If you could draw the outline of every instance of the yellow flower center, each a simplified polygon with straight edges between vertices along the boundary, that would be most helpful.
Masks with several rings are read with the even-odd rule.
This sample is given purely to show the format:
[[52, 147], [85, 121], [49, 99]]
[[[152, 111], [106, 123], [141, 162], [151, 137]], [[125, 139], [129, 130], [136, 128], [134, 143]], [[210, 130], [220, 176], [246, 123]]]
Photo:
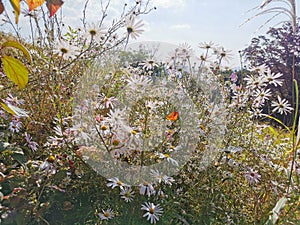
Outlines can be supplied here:
[[103, 125], [101, 126], [101, 130], [105, 131], [106, 129], [107, 131], [107, 126]]
[[133, 28], [131, 27], [127, 27], [127, 31], [129, 34], [133, 32]]
[[48, 162], [53, 163], [55, 160], [55, 156], [52, 155], [48, 157]]
[[64, 47], [60, 48], [60, 51], [64, 54], [68, 53], [68, 49], [66, 48], [62, 48]]
[[118, 186], [122, 186], [123, 184], [120, 180], [117, 182]]
[[95, 36], [97, 33], [98, 32], [94, 29], [91, 29], [89, 32], [91, 36]]
[[200, 129], [204, 131], [205, 131], [205, 126], [204, 125], [200, 125]]
[[117, 140], [113, 140], [112, 144], [115, 146], [118, 146], [119, 145], [119, 141]]
[[151, 208], [150, 207], [149, 212], [152, 214], [154, 214], [155, 211], [154, 208], [155, 207]]
[[149, 186], [151, 184], [149, 183], [145, 181], [146, 182], [143, 182], [144, 187], [145, 186]]

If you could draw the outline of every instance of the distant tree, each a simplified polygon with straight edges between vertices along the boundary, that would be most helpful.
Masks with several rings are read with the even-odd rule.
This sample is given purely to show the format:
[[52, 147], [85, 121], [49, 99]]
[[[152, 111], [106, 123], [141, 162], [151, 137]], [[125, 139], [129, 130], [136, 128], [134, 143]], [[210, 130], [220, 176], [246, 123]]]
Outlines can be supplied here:
[[[294, 72], [295, 78], [300, 85], [300, 28], [298, 23], [294, 33], [293, 26], [289, 23], [284, 23], [282, 27], [278, 28], [270, 28], [266, 35], [267, 36], [262, 35], [252, 39], [251, 44], [246, 48], [242, 52], [243, 56], [250, 65], [251, 66], [257, 66], [265, 64], [275, 73], [279, 72], [283, 74], [284, 85], [280, 88], [275, 89], [294, 106], [295, 102], [296, 101], [292, 102], [292, 91], [294, 87], [292, 79], [293, 75], [293, 69], [295, 70]], [[285, 122], [290, 124], [292, 118], [284, 118]]]

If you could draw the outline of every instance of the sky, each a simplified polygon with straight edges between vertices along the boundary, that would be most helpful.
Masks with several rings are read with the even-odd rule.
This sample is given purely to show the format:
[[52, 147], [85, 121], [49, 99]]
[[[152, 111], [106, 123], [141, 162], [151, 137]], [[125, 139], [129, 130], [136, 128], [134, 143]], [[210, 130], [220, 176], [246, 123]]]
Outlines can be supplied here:
[[[212, 42], [231, 51], [233, 58], [232, 62], [229, 66], [236, 67], [240, 65], [238, 51], [246, 48], [250, 43], [252, 38], [265, 33], [272, 26], [277, 25], [278, 21], [288, 20], [288, 16], [282, 16], [268, 24], [261, 29], [258, 28], [267, 21], [271, 16], [270, 14], [256, 17], [245, 24], [241, 26], [240, 25], [260, 11], [258, 8], [249, 12], [247, 12], [257, 6], [261, 5], [264, 0], [151, 0], [152, 6], [156, 6], [157, 9], [146, 15], [142, 16], [143, 23], [145, 24], [144, 28], [144, 32], [137, 41], [158, 41], [171, 43], [177, 45], [185, 42], [189, 44], [196, 50], [201, 42]], [[113, 11], [117, 14], [117, 9], [126, 2], [135, 1], [133, 0], [112, 0]], [[74, 2], [85, 2], [78, 0], [66, 0], [64, 7], [67, 12], [69, 7], [74, 10]], [[95, 12], [95, 8], [98, 4], [99, 0], [90, 0], [90, 5], [94, 7], [87, 13], [92, 16]], [[273, 7], [276, 4], [272, 3]]]
[[[242, 50], [248, 46], [252, 38], [266, 33], [270, 26], [277, 25], [279, 21], [288, 20], [288, 17], [284, 15], [266, 25], [261, 29], [258, 28], [268, 20], [272, 15], [267, 15], [256, 17], [240, 27], [246, 20], [261, 11], [257, 9], [247, 12], [249, 10], [257, 6], [261, 5], [264, 0], [151, 0], [151, 6], [158, 8], [148, 14], [140, 17], [143, 21], [144, 25], [144, 32], [137, 41], [156, 41], [172, 43], [176, 45], [184, 43], [190, 44], [196, 51], [196, 57], [199, 43], [210, 42], [210, 41], [231, 51], [233, 59], [230, 66], [235, 67], [240, 66], [238, 50]], [[80, 19], [82, 16], [82, 11], [85, 1], [83, 0], [66, 0], [62, 8], [65, 23], [76, 27], [81, 24]], [[89, 0], [88, 7], [86, 13], [88, 22], [94, 22], [100, 15], [101, 0]], [[109, 15], [112, 18], [119, 16], [119, 12], [125, 2], [135, 2], [135, 0], [111, 0], [111, 5]], [[271, 7], [277, 5], [282, 6], [279, 1], [270, 4]], [[298, 5], [297, 11], [300, 10]]]

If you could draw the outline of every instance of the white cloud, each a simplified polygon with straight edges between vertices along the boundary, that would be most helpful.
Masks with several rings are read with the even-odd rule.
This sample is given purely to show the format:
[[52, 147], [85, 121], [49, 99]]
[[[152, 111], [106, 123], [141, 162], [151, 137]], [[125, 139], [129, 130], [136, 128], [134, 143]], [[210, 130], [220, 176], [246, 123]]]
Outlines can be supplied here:
[[191, 29], [191, 25], [187, 24], [175, 24], [177, 25], [173, 25], [169, 28], [174, 30], [185, 29]]
[[167, 8], [181, 8], [185, 7], [186, 3], [186, 0], [154, 0], [152, 1], [154, 6], [158, 7]]

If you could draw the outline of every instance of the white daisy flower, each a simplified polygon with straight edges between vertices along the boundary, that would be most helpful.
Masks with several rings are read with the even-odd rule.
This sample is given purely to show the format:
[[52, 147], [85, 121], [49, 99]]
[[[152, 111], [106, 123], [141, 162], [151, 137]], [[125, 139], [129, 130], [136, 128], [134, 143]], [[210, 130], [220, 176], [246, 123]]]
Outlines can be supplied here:
[[72, 43], [61, 39], [57, 44], [57, 46], [55, 50], [53, 51], [63, 57], [66, 60], [72, 59], [76, 58], [76, 53], [78, 50], [78, 48], [76, 46], [72, 45]]
[[272, 101], [272, 102], [271, 106], [274, 107], [272, 111], [273, 112], [277, 112], [281, 114], [286, 114], [290, 113], [293, 109], [290, 105], [286, 99], [281, 99], [281, 98], [278, 94], [277, 98], [278, 96], [278, 102]]
[[15, 97], [13, 96], [9, 93], [5, 100], [3, 101], [7, 104], [10, 103], [12, 105], [22, 105], [26, 102], [25, 101], [24, 99], [18, 99], [18, 97]]
[[163, 174], [162, 174], [157, 170], [151, 170], [151, 176], [160, 184], [163, 180]]
[[186, 43], [182, 43], [184, 44], [180, 44], [178, 48], [176, 50], [177, 55], [181, 58], [184, 59], [190, 58], [192, 53], [192, 49], [190, 45]]
[[257, 72], [258, 74], [263, 75], [267, 72], [268, 68], [265, 64], [262, 64], [262, 65], [254, 67], [250, 67], [250, 68], [249, 70], [253, 72]]
[[276, 87], [278, 86], [282, 86], [283, 82], [283, 81], [277, 79], [282, 76], [284, 75], [280, 73], [274, 74], [274, 72], [273, 74], [269, 68], [268, 68], [264, 77], [264, 78], [268, 84], [272, 84]]
[[251, 88], [252, 89], [260, 88], [266, 86], [265, 79], [262, 77], [256, 77], [252, 75], [249, 75], [244, 78], [245, 82], [246, 80], [247, 87]]
[[254, 117], [261, 117], [263, 115], [262, 110], [262, 109], [257, 108], [253, 108], [253, 109], [249, 111], [251, 118]]
[[103, 210], [102, 208], [102, 213], [99, 213], [98, 216], [99, 216], [101, 220], [108, 220], [113, 218], [115, 214], [113, 210], [109, 208], [107, 210]]
[[18, 117], [13, 117], [13, 118], [9, 124], [8, 130], [12, 132], [13, 133], [18, 133], [22, 127], [22, 123]]
[[147, 182], [142, 183], [144, 184], [140, 184], [140, 194], [143, 195], [147, 195], [149, 197], [154, 194], [155, 194], [156, 191], [155, 190], [152, 184]]
[[141, 29], [144, 25], [142, 21], [141, 20], [137, 21], [135, 20], [136, 18], [136, 16], [130, 16], [126, 22], [127, 35], [133, 39], [137, 39], [143, 32], [145, 30]]
[[143, 216], [143, 217], [147, 217], [147, 221], [148, 219], [152, 225], [153, 222], [155, 225], [158, 220], [159, 222], [159, 216], [161, 216], [163, 212], [163, 209], [159, 204], [155, 205], [154, 204], [149, 202], [145, 202], [142, 206], [141, 210], [145, 210], [146, 212]]
[[174, 181], [175, 181], [174, 178], [170, 177], [166, 175], [164, 175], [163, 178], [163, 182], [168, 185], [171, 186]]
[[33, 151], [35, 152], [38, 148], [38, 144], [32, 140], [32, 138], [27, 132], [23, 133], [25, 134], [25, 139], [29, 148]]
[[112, 188], [113, 189], [116, 187], [118, 187], [122, 190], [124, 190], [125, 187], [128, 187], [128, 185], [119, 180], [117, 177], [113, 177], [115, 178], [106, 179], [110, 182], [107, 183], [107, 186]]
[[262, 102], [266, 102], [264, 101], [266, 100], [270, 99], [268, 98], [272, 96], [271, 90], [269, 89], [257, 89], [255, 90], [254, 91], [254, 96], [258, 97]]
[[219, 60], [219, 64], [221, 64], [221, 60], [222, 62], [223, 60], [227, 62], [227, 63], [231, 62], [229, 61], [232, 60], [232, 54], [230, 50], [225, 50], [225, 48], [223, 47], [219, 47], [221, 48], [217, 49], [217, 55]]
[[113, 97], [108, 97], [103, 93], [102, 92], [99, 96], [99, 102], [96, 107], [101, 109], [106, 108], [108, 109], [109, 108], [113, 109], [117, 103], [117, 98]]
[[216, 46], [214, 46], [215, 44], [214, 43], [210, 41], [211, 42], [205, 42], [199, 43], [199, 48], [204, 49], [210, 49]]
[[252, 170], [254, 169], [249, 169], [249, 170], [245, 172], [245, 176], [249, 183], [249, 184], [253, 185], [251, 184], [257, 183], [255, 184], [259, 183], [260, 179], [261, 179], [261, 175], [258, 174], [257, 171]]
[[164, 175], [157, 170], [151, 170], [151, 174], [152, 176], [159, 184], [163, 182], [164, 183], [171, 186], [172, 184], [172, 182], [176, 181], [173, 178], [166, 175]]
[[134, 191], [132, 191], [131, 187], [126, 187], [122, 190], [121, 190], [120, 194], [122, 199], [124, 199], [127, 203], [132, 201], [134, 196]]
[[254, 90], [254, 96], [256, 97], [253, 101], [253, 105], [257, 108], [259, 108], [263, 106], [266, 100], [267, 100], [272, 96], [271, 91], [270, 89], [264, 90], [266, 89], [258, 89]]
[[159, 153], [157, 154], [160, 159], [165, 159], [170, 163], [175, 166], [179, 166], [178, 162], [174, 159], [170, 157], [170, 154], [167, 154]]
[[147, 87], [151, 84], [152, 81], [151, 78], [141, 75], [133, 74], [133, 75], [129, 77], [126, 79], [125, 80], [127, 83], [126, 87], [132, 90], [139, 90], [143, 89]]
[[159, 102], [157, 101], [149, 100], [148, 99], [145, 103], [146, 108], [151, 112], [154, 112], [159, 106]]
[[85, 37], [91, 39], [96, 42], [102, 42], [100, 41], [104, 40], [105, 36], [107, 33], [106, 28], [99, 26], [99, 24], [91, 23], [92, 24], [88, 24], [87, 27], [85, 35]]
[[155, 69], [153, 68], [158, 67], [158, 63], [157, 65], [153, 59], [149, 59], [146, 61], [139, 64], [144, 67], [143, 68], [143, 69], [150, 70]]
[[126, 126], [125, 121], [125, 109], [119, 110], [121, 109], [116, 108], [115, 109], [111, 109], [108, 115], [108, 117], [105, 121], [109, 123], [111, 126], [117, 130], [118, 128], [122, 128]]

